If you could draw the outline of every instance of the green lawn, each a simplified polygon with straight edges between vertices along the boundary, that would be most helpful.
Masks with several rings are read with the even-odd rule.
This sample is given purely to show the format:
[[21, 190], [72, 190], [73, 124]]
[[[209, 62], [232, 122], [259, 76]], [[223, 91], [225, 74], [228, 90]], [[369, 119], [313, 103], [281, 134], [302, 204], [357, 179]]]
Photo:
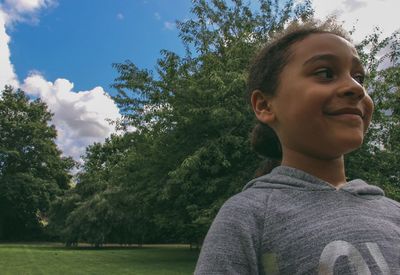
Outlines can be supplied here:
[[10, 275], [19, 274], [23, 275], [56, 274], [122, 274], [192, 274], [195, 266], [199, 251], [191, 250], [186, 246], [171, 245], [167, 246], [146, 246], [142, 248], [129, 247], [131, 248], [110, 247], [95, 249], [89, 247], [77, 248], [72, 249], [53, 244], [0, 244], [0, 275]]

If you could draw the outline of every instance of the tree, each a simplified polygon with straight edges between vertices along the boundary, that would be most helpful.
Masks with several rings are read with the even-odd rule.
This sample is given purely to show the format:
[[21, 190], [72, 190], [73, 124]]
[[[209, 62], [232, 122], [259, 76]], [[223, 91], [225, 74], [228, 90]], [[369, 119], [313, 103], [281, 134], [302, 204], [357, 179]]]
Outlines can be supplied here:
[[281, 7], [277, 1], [259, 1], [259, 12], [255, 12], [249, 5], [240, 0], [230, 1], [215, 0], [211, 1], [198, 0], [193, 2], [193, 19], [177, 23], [181, 38], [186, 48], [186, 55], [182, 57], [173, 52], [163, 51], [157, 67], [157, 78], [148, 70], [140, 70], [130, 61], [114, 65], [119, 74], [113, 86], [119, 92], [114, 99], [125, 115], [125, 125], [134, 126], [141, 135], [146, 135], [151, 145], [146, 153], [146, 161], [136, 157], [125, 167], [136, 167], [129, 178], [135, 181], [137, 186], [146, 186], [145, 200], [152, 206], [152, 220], [166, 235], [176, 240], [198, 243], [205, 234], [211, 221], [224, 200], [241, 189], [244, 183], [252, 177], [260, 159], [251, 151], [248, 138], [253, 122], [253, 116], [244, 100], [246, 72], [249, 61], [254, 53], [269, 37], [273, 32], [282, 28], [289, 19], [307, 18], [312, 12], [310, 2], [295, 5], [295, 1], [288, 1]]
[[130, 61], [114, 65], [119, 74], [113, 86], [119, 93], [114, 99], [125, 115], [121, 124], [122, 128], [133, 127], [135, 132], [127, 132], [122, 136], [112, 136], [103, 144], [95, 144], [87, 148], [84, 164], [76, 186], [54, 202], [50, 217], [50, 228], [68, 243], [86, 241], [99, 245], [104, 242], [137, 243], [156, 241], [181, 241], [197, 243], [201, 240], [220, 205], [227, 197], [240, 190], [241, 186], [251, 177], [259, 160], [250, 149], [248, 137], [252, 124], [252, 114], [242, 100], [245, 84], [247, 64], [252, 54], [273, 31], [283, 27], [289, 18], [306, 18], [311, 12], [309, 2], [296, 6], [292, 0], [280, 7], [277, 1], [260, 0], [260, 12], [254, 13], [249, 6], [238, 0], [228, 3], [222, 0], [206, 1], [198, 0], [193, 2], [194, 19], [178, 23], [182, 40], [187, 50], [186, 56], [181, 57], [172, 52], [163, 51], [157, 66], [157, 78], [148, 70], [140, 70]]
[[[186, 54], [182, 56], [168, 51], [162, 51], [154, 75], [151, 71], [140, 69], [131, 61], [114, 65], [119, 75], [112, 86], [119, 92], [114, 99], [125, 116], [120, 127], [136, 129], [121, 136], [111, 136], [105, 143], [92, 145], [87, 150], [82, 171], [79, 175], [77, 186], [55, 201], [50, 222], [56, 232], [61, 232], [63, 240], [70, 243], [85, 241], [99, 245], [104, 242], [133, 243], [160, 241], [200, 243], [219, 208], [228, 197], [240, 191], [244, 184], [254, 176], [256, 169], [263, 160], [250, 150], [249, 137], [254, 121], [254, 115], [244, 100], [246, 73], [252, 55], [276, 32], [292, 19], [307, 19], [312, 13], [310, 2], [295, 5], [296, 1], [288, 1], [281, 7], [278, 1], [259, 0], [258, 13], [239, 0], [230, 1], [216, 0], [209, 1], [195, 0], [192, 7], [193, 19], [177, 23], [181, 38], [186, 48]], [[376, 31], [358, 46], [362, 59], [368, 64], [369, 78], [366, 84], [376, 104], [374, 120], [363, 147], [346, 158], [349, 178], [360, 177], [381, 185], [391, 197], [399, 199], [398, 172], [396, 165], [399, 161], [399, 83], [398, 36], [380, 40]], [[392, 63], [383, 70], [379, 67], [378, 53], [381, 49], [386, 49]]]
[[[68, 245], [80, 242], [88, 242], [98, 246], [106, 242], [114, 242], [123, 244], [130, 243], [140, 243], [144, 240], [145, 232], [151, 231], [151, 227], [146, 225], [146, 220], [142, 214], [144, 197], [135, 183], [140, 181], [130, 181], [129, 176], [131, 172], [126, 165], [132, 157], [138, 150], [140, 138], [134, 138], [138, 134], [134, 132], [121, 136], [113, 135], [102, 144], [98, 143], [89, 146], [84, 157], [84, 164], [77, 176], [77, 182], [76, 186], [54, 201], [51, 208], [49, 222], [50, 231]], [[140, 161], [134, 164], [143, 165]], [[142, 143], [148, 147], [147, 141]]]
[[63, 190], [68, 189], [70, 178], [69, 171], [75, 163], [69, 158], [63, 158], [55, 143], [56, 133], [55, 127], [50, 124], [52, 114], [47, 110], [47, 106], [39, 100], [30, 101], [23, 91], [6, 86], [0, 97], [0, 239], [30, 239], [41, 235], [43, 226], [47, 221], [47, 215], [50, 201]]
[[367, 36], [357, 47], [361, 57], [364, 62], [367, 69], [368, 75], [365, 85], [374, 102], [375, 106], [372, 123], [365, 140], [363, 147], [346, 157], [347, 170], [349, 178], [362, 178], [373, 184], [381, 186], [385, 191], [388, 196], [400, 202], [400, 175], [398, 167], [400, 160], [400, 133], [399, 129], [400, 123], [399, 103], [400, 93], [400, 32], [396, 31], [392, 35], [383, 38], [378, 28], [373, 33]]
[[[240, 1], [198, 1], [193, 2], [194, 19], [177, 23], [181, 38], [186, 48], [186, 56], [181, 57], [172, 52], [163, 51], [157, 67], [157, 78], [148, 70], [140, 70], [131, 62], [115, 65], [119, 75], [114, 85], [118, 92], [115, 100], [125, 113], [125, 122], [150, 136], [157, 165], [154, 173], [148, 173], [147, 183], [155, 190], [159, 190], [158, 197], [152, 199], [155, 212], [154, 216], [156, 224], [166, 232], [174, 232], [185, 241], [195, 242], [203, 237], [220, 206], [226, 198], [239, 191], [245, 182], [251, 178], [260, 160], [250, 149], [248, 137], [253, 124], [253, 114], [242, 100], [245, 89], [246, 70], [253, 53], [263, 45], [275, 31], [281, 30], [288, 20], [305, 19], [313, 13], [308, 2], [295, 6], [293, 1], [288, 1], [284, 7], [279, 7], [278, 2], [260, 1], [260, 13], [255, 12]], [[376, 104], [373, 122], [363, 147], [346, 158], [349, 178], [360, 177], [383, 187], [389, 196], [399, 200], [399, 175], [396, 166], [399, 162], [399, 130], [398, 110], [399, 42], [397, 33], [385, 39], [379, 39], [379, 34], [376, 30], [358, 46], [362, 58], [368, 67], [369, 76], [366, 85]], [[383, 49], [387, 54], [382, 58], [377, 58]], [[381, 69], [383, 62], [388, 65], [385, 69]], [[143, 169], [152, 169], [151, 165]]]

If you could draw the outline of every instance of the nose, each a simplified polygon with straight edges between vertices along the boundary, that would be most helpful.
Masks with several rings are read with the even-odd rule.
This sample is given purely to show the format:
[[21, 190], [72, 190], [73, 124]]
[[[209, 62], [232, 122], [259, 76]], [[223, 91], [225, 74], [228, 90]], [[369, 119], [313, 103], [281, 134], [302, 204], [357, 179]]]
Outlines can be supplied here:
[[338, 91], [338, 96], [355, 100], [361, 100], [366, 94], [365, 88], [357, 81], [351, 76], [347, 76], [342, 82], [342, 85]]

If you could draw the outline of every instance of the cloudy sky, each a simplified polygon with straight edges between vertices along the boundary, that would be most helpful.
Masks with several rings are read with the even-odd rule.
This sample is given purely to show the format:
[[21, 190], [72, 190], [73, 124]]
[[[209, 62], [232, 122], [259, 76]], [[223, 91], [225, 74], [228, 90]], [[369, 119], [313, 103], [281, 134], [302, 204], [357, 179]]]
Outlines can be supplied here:
[[[108, 95], [115, 93], [110, 87], [116, 75], [111, 64], [129, 59], [141, 68], [153, 69], [161, 49], [173, 50], [178, 53], [183, 53], [183, 48], [180, 42], [174, 20], [183, 20], [190, 17], [191, 0], [0, 0], [0, 88], [7, 84], [23, 88], [28, 94], [42, 98], [54, 114], [53, 122], [58, 130], [57, 144], [64, 153], [78, 160], [87, 145], [97, 141], [101, 142], [115, 130], [107, 121], [118, 119], [120, 115], [119, 110]], [[375, 26], [379, 26], [385, 34], [389, 34], [399, 27], [398, 12], [400, 8], [400, 0], [346, 0], [340, 1], [314, 0], [313, 3], [317, 16], [322, 18], [333, 13], [346, 22], [343, 24], [349, 29], [356, 25], [355, 41], [359, 40]]]

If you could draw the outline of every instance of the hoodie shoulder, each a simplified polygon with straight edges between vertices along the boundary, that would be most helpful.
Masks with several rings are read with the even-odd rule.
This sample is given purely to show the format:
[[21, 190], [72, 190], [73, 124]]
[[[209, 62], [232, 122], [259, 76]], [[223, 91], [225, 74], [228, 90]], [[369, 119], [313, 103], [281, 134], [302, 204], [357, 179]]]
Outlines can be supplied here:
[[[393, 207], [398, 211], [400, 211], [400, 204], [399, 202], [394, 200], [387, 197], [384, 197], [383, 199], [386, 203], [392, 207]], [[398, 212], [399, 213], [400, 215], [400, 212]]]
[[254, 188], [249, 188], [233, 196], [226, 201], [221, 208], [218, 216], [222, 215], [225, 216], [234, 218], [242, 221], [244, 217], [251, 217], [255, 219], [264, 219], [266, 210], [268, 209], [268, 201], [273, 191], [272, 189], [268, 189], [262, 190]]
[[202, 249], [197, 264], [195, 274], [259, 274], [260, 268], [258, 259], [262, 248], [262, 238], [264, 230], [264, 222], [267, 200], [270, 192], [264, 192], [264, 190], [250, 189], [233, 196], [224, 203], [213, 222], [203, 243]]

